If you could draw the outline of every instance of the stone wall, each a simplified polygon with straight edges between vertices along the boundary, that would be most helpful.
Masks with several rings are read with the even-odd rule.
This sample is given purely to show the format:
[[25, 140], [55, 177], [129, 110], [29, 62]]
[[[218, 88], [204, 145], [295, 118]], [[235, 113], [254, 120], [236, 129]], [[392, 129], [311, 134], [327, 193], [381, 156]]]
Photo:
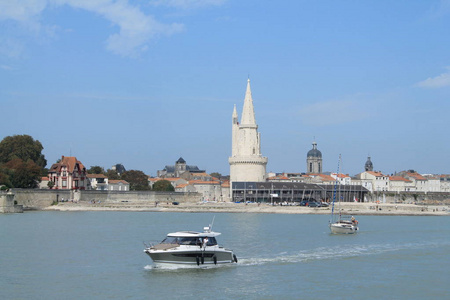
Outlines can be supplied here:
[[14, 203], [15, 199], [15, 195], [12, 193], [1, 192], [0, 195], [0, 213], [22, 213], [23, 211], [23, 206], [21, 205], [17, 205]]
[[20, 189], [13, 189], [16, 196], [15, 200], [26, 209], [40, 209], [52, 205], [52, 203], [65, 201], [100, 203], [118, 203], [129, 202], [134, 204], [153, 205], [157, 202], [165, 202], [194, 203], [201, 200], [202, 195], [197, 193], [185, 193], [145, 191], [97, 191], [93, 190], [81, 191], [59, 190]]
[[437, 204], [442, 203], [446, 204], [450, 203], [450, 193], [436, 192], [387, 192], [375, 192], [366, 196], [366, 200], [369, 202], [376, 202], [377, 200], [381, 203], [385, 198], [385, 203], [401, 203], [410, 204], [414, 203], [425, 204]]

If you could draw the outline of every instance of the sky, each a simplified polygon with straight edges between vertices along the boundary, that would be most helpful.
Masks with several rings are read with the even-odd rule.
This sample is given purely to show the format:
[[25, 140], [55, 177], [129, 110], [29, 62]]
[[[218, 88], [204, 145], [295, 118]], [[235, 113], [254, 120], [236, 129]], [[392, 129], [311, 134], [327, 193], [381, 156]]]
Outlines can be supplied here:
[[63, 156], [75, 156], [87, 167], [100, 166], [106, 169], [120, 162], [128, 170], [141, 170], [152, 177], [166, 165], [173, 165], [180, 157], [206, 171], [229, 175], [228, 158], [231, 154], [231, 116], [235, 103], [240, 117], [247, 81], [250, 77], [256, 120], [261, 137], [261, 153], [268, 158], [267, 172], [306, 172], [306, 155], [315, 140], [323, 155], [323, 171], [337, 172], [338, 155], [342, 155], [341, 172], [353, 175], [363, 171], [369, 155], [376, 170], [387, 174], [412, 169], [423, 174], [450, 174], [450, 168], [450, 115], [450, 0], [347, 1], [183, 0], [0, 0], [0, 140], [7, 136], [27, 134], [42, 143], [49, 167]]

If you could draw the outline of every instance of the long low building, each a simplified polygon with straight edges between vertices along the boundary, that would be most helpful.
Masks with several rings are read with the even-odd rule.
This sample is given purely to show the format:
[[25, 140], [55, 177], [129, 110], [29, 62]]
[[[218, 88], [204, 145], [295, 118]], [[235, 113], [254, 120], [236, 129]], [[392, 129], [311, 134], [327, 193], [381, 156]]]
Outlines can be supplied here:
[[342, 202], [364, 202], [365, 197], [370, 191], [360, 185], [323, 185], [298, 182], [232, 182], [232, 201], [237, 202], [248, 201], [252, 202], [281, 203], [286, 202], [288, 203], [299, 202], [305, 199], [314, 199], [318, 201], [333, 201], [333, 196], [337, 202], [340, 198]]

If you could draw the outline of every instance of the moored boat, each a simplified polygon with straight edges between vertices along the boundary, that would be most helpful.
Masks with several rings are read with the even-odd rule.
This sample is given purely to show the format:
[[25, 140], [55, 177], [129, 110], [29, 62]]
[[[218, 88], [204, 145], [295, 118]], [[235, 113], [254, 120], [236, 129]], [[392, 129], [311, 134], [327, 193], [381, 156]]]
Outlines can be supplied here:
[[149, 255], [155, 264], [174, 264], [195, 265], [199, 266], [204, 265], [213, 265], [233, 263], [237, 263], [237, 259], [233, 251], [225, 248], [218, 245], [216, 237], [222, 233], [212, 231], [212, 225], [205, 227], [203, 232], [187, 231], [181, 231], [167, 234], [166, 238], [161, 242], [157, 244], [148, 246], [143, 251]]

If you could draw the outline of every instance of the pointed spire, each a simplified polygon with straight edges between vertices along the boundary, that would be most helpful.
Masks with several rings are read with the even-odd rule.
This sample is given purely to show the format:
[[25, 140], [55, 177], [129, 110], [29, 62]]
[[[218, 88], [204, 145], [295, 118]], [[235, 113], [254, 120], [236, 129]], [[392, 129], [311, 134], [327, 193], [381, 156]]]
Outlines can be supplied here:
[[253, 103], [250, 85], [250, 79], [248, 79], [247, 86], [246, 94], [245, 96], [243, 109], [242, 113], [241, 124], [243, 126], [249, 125], [252, 126], [256, 126]]
[[238, 124], [238, 116], [236, 108], [236, 104], [235, 103], [232, 115], [232, 123], [234, 124]]

